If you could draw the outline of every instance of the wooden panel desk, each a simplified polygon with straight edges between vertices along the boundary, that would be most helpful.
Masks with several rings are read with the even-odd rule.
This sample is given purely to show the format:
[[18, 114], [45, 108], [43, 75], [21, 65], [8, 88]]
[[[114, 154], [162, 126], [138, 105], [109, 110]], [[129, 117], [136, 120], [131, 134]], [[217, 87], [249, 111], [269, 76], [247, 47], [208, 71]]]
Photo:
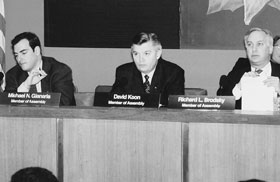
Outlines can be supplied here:
[[12, 174], [16, 171], [24, 167], [31, 166], [43, 166], [52, 171], [56, 174], [57, 168], [57, 147], [56, 124], [56, 119], [52, 118], [35, 118], [23, 116], [24, 117], [0, 117], [0, 182], [9, 182]]
[[140, 182], [144, 181], [163, 182], [214, 182], [218, 181], [229, 182], [242, 180], [250, 178], [258, 178], [269, 181], [280, 181], [280, 113], [276, 112], [262, 113], [243, 113], [239, 111], [201, 111], [166, 109], [120, 108], [99, 108], [95, 107], [79, 108], [72, 107], [62, 108], [16, 107], [10, 107], [0, 106], [0, 181], [9, 181], [10, 175], [20, 168], [30, 166], [41, 166], [49, 169], [65, 182], [89, 182], [93, 181]]

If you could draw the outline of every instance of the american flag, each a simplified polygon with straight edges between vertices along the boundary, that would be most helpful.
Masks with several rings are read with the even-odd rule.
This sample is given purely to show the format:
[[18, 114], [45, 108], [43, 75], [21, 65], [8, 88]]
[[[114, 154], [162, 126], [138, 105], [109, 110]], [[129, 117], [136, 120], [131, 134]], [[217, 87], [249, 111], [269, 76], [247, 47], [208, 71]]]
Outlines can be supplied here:
[[[4, 73], [2, 67], [3, 66], [4, 68], [5, 62], [5, 30], [6, 26], [5, 17], [4, 4], [4, 0], [0, 0], [0, 72]], [[4, 90], [5, 84], [4, 82], [1, 82], [1, 88], [0, 90]]]

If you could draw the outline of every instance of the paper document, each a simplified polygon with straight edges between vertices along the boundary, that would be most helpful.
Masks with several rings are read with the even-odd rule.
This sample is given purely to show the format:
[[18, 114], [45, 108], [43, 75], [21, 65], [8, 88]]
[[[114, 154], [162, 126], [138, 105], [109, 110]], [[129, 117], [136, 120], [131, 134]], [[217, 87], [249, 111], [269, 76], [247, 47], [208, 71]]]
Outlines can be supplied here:
[[268, 87], [264, 85], [263, 80], [266, 79], [260, 76], [259, 76], [257, 77], [245, 77], [241, 79], [242, 104], [241, 109], [243, 110], [247, 110], [268, 111], [274, 111], [276, 107], [275, 108], [276, 105], [277, 95], [274, 88], [272, 87]]

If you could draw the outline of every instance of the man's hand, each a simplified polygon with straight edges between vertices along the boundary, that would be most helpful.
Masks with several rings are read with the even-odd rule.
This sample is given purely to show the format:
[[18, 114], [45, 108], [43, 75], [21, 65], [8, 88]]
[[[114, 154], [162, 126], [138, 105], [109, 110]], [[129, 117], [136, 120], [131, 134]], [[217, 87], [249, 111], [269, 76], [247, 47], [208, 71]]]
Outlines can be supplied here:
[[273, 87], [278, 94], [280, 93], [280, 83], [279, 78], [274, 76], [272, 76], [268, 77], [268, 78], [264, 80], [264, 84], [269, 87]]
[[40, 70], [33, 71], [29, 74], [28, 78], [25, 80], [25, 84], [27, 88], [30, 88], [31, 85], [34, 85], [41, 81], [43, 78], [47, 76], [47, 75], [43, 70], [39, 69]]
[[245, 78], [246, 77], [258, 77], [259, 76], [256, 72], [252, 71], [248, 72], [245, 72], [241, 78], [239, 83], [236, 84], [236, 86], [237, 86], [240, 91], [241, 89], [241, 80]]

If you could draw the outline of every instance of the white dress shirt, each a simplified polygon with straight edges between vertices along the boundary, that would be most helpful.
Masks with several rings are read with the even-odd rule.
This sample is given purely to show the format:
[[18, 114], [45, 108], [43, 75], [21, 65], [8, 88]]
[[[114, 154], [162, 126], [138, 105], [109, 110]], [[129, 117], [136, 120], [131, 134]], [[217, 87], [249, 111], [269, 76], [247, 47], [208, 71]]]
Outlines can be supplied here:
[[149, 76], [149, 80], [148, 78], [150, 84], [151, 84], [153, 75], [155, 71], [155, 69], [153, 69], [149, 74], [145, 74], [141, 72], [143, 83], [145, 83], [146, 79], [145, 80], [145, 75], [148, 75]]

